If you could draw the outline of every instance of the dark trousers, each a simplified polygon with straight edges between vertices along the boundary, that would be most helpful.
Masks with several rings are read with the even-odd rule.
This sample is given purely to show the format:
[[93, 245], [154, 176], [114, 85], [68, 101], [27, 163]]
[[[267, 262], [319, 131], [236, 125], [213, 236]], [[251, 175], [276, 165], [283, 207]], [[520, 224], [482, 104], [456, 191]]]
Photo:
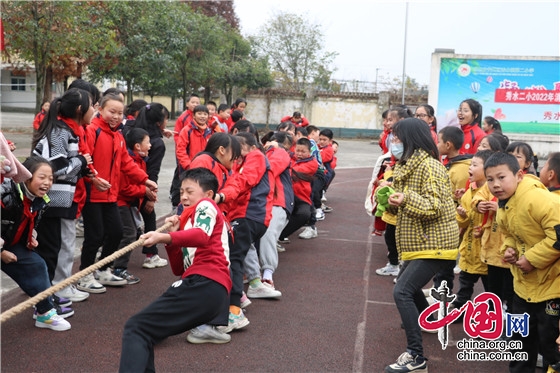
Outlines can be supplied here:
[[422, 335], [418, 320], [420, 312], [419, 309], [424, 309], [428, 307], [428, 303], [423, 293], [422, 289], [433, 277], [437, 272], [449, 266], [453, 267], [456, 264], [454, 260], [420, 259], [408, 261], [406, 266], [402, 268], [393, 292], [394, 299], [401, 317], [402, 322], [405, 330], [407, 341], [407, 350], [413, 355], [423, 355]]
[[43, 217], [37, 228], [37, 234], [39, 245], [35, 250], [45, 261], [47, 268], [48, 276], [51, 282], [53, 280], [58, 261], [58, 257], [61, 246], [61, 217]]
[[559, 335], [559, 321], [560, 299], [556, 299], [537, 303], [529, 303], [514, 294], [513, 299], [513, 308], [512, 312], [515, 314], [521, 314], [525, 313], [529, 314], [529, 333], [526, 338], [516, 333], [512, 335], [512, 340], [518, 340], [522, 342], [522, 350], [528, 353], [528, 361], [514, 361], [510, 362], [509, 369], [510, 373], [516, 373], [535, 372], [536, 367], [537, 355], [539, 352], [543, 357], [543, 362], [548, 363], [554, 363], [560, 361], [560, 354], [558, 346], [555, 342]]
[[230, 225], [234, 236], [229, 239], [230, 255], [230, 270], [232, 282], [232, 288], [230, 298], [230, 304], [235, 306], [240, 307], [240, 301], [243, 290], [243, 263], [251, 244], [258, 241], [264, 234], [267, 228], [264, 224], [245, 218], [235, 219]]
[[312, 189], [312, 204], [316, 209], [321, 208], [322, 204], [321, 199], [323, 190], [326, 184], [325, 174], [321, 172], [317, 172], [314, 178], [311, 183]]
[[[134, 220], [130, 206], [118, 206], [120, 216], [123, 229], [122, 232], [122, 237], [118, 247], [118, 249], [121, 249], [136, 241], [138, 239], [139, 235], [138, 229]], [[120, 269], [127, 269], [130, 258], [132, 251], [130, 251], [115, 260], [113, 266]]]
[[[107, 257], [116, 251], [122, 237], [122, 224], [118, 208], [116, 203], [93, 203], [87, 202], [82, 211], [82, 215], [84, 223], [84, 238], [81, 259], [80, 270], [84, 269], [94, 264], [96, 254], [99, 248], [102, 247], [102, 251], [100, 259]], [[101, 270], [106, 269], [108, 265], [101, 268]]]
[[180, 178], [181, 174], [185, 171], [179, 164], [177, 160], [177, 165], [175, 170], [174, 173], [170, 189], [170, 196], [171, 202], [174, 207], [179, 205], [180, 201], [180, 192], [181, 182]]
[[312, 206], [307, 203], [299, 198], [295, 197], [294, 204], [294, 208], [290, 217], [288, 223], [281, 233], [279, 239], [281, 240], [288, 237], [293, 233], [303, 226], [309, 219], [311, 214], [311, 210]]
[[[7, 263], [1, 262], [1, 268], [11, 279], [15, 281], [26, 294], [32, 297], [49, 288], [51, 285], [47, 271], [47, 267], [45, 262], [42, 257], [38, 255], [35, 251], [29, 249], [20, 242], [15, 245], [10, 247], [5, 247], [5, 250], [9, 251], [15, 254], [17, 258], [17, 262]], [[37, 312], [43, 314], [47, 312], [54, 307], [50, 296], [36, 304]]]
[[453, 301], [453, 305], [458, 308], [462, 307], [466, 303], [471, 300], [474, 290], [474, 286], [479, 278], [483, 285], [484, 291], [488, 291], [488, 286], [487, 275], [473, 274], [461, 271], [459, 275], [459, 288], [456, 299]]
[[505, 268], [489, 265], [488, 266], [488, 270], [487, 281], [488, 291], [497, 295], [502, 301], [502, 303], [507, 304], [508, 310], [511, 313], [514, 292], [513, 289], [513, 276], [509, 268]]
[[[147, 213], [141, 209], [141, 214], [143, 218], [145, 227], [144, 230], [146, 232], [154, 231], [157, 229], [156, 222], [157, 218], [156, 215], [155, 210], [150, 213]], [[151, 254], [155, 255], [159, 253], [158, 252], [157, 245], [151, 246], [144, 246], [142, 250], [142, 254]]]
[[[144, 309], [129, 319], [125, 324], [122, 341], [122, 347], [119, 372], [129, 372], [133, 373], [148, 372], [155, 372], [154, 355], [154, 345], [162, 341], [168, 337], [182, 333], [203, 324], [212, 322], [218, 325], [228, 325], [228, 301], [227, 290], [220, 284], [203, 276], [193, 275], [172, 284], [165, 293]], [[216, 318], [220, 318], [219, 323]]]
[[388, 252], [387, 256], [391, 265], [399, 265], [398, 253], [395, 234], [396, 234], [396, 226], [388, 223], [387, 222], [384, 237]]

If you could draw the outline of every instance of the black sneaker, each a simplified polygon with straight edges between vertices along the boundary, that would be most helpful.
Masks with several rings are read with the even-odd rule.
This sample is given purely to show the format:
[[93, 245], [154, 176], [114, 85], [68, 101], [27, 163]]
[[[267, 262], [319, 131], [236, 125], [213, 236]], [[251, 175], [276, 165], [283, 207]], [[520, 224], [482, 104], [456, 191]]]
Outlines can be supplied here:
[[72, 301], [66, 298], [57, 296], [58, 295], [53, 294], [52, 297], [54, 304], [60, 307], [69, 307], [72, 305]]
[[282, 245], [285, 244], [289, 244], [290, 242], [289, 238], [287, 236], [286, 238], [280, 239], [279, 238], [277, 242], [279, 242], [277, 243]]
[[426, 373], [428, 372], [427, 365], [427, 359], [420, 355], [413, 356], [409, 352], [405, 352], [398, 357], [396, 363], [390, 365], [384, 368], [386, 373], [405, 373], [409, 372]]
[[132, 274], [131, 274], [125, 269], [118, 268], [113, 270], [113, 275], [117, 276], [126, 280], [128, 285], [135, 284], [141, 281], [140, 280], [140, 279]]
[[[61, 307], [55, 304], [54, 310], [55, 308], [57, 315], [63, 318], [67, 318], [73, 316], [75, 311], [71, 308], [67, 307]], [[37, 320], [37, 311], [35, 308], [33, 316], [33, 319]]]

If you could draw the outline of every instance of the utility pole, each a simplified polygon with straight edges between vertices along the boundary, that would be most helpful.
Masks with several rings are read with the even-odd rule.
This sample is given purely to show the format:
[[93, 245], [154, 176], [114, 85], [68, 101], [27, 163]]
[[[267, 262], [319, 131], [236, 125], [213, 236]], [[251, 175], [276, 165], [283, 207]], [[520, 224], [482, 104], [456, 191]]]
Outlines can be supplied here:
[[375, 89], [374, 93], [377, 94], [378, 92], [378, 72], [380, 69], [381, 68], [376, 68], [375, 85]]
[[402, 102], [401, 102], [404, 106], [405, 100], [405, 86], [406, 74], [405, 72], [406, 68], [406, 57], [407, 41], [407, 37], [408, 15], [408, 10], [409, 4], [410, 3], [406, 2], [406, 6], [405, 25], [404, 48], [403, 57], [403, 63], [402, 84]]

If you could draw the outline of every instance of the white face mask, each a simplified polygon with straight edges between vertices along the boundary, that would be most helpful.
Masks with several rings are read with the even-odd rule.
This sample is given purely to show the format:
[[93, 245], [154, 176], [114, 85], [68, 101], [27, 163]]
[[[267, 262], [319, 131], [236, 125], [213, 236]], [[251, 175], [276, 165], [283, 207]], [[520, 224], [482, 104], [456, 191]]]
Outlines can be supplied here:
[[390, 148], [391, 153], [395, 158], [400, 159], [402, 156], [404, 152], [404, 148], [403, 143], [391, 143]]

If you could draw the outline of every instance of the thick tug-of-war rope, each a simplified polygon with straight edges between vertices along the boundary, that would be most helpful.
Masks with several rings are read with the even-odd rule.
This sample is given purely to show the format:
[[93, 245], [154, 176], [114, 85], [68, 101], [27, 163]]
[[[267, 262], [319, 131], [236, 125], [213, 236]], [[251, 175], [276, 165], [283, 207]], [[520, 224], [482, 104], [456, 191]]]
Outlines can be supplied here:
[[[83, 277], [112, 262], [126, 253], [144, 245], [144, 239], [138, 239], [138, 240], [113, 253], [109, 256], [82, 270], [61, 282], [52, 286], [40, 293], [2, 313], [0, 323], [4, 323], [5, 321], [27, 309], [57, 292], [76, 282]], [[155, 231], [158, 232], [162, 232], [168, 230], [173, 225], [169, 221]]]

